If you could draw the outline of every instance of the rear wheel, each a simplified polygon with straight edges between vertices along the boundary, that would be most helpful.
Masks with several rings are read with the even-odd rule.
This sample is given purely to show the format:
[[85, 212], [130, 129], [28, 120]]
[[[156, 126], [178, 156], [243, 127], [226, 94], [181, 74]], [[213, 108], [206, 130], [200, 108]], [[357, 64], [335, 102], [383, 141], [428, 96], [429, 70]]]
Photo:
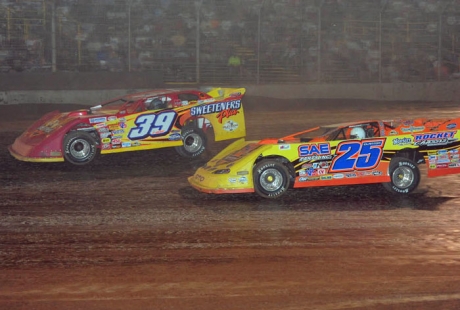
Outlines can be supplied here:
[[408, 194], [417, 188], [420, 181], [420, 172], [418, 167], [416, 163], [409, 159], [400, 157], [396, 157], [391, 160], [389, 169], [389, 173], [391, 181], [387, 183], [383, 183], [384, 188], [391, 192], [401, 194]]
[[254, 186], [255, 192], [261, 196], [265, 198], [277, 198], [285, 194], [288, 189], [290, 185], [290, 175], [287, 167], [277, 160], [267, 159], [259, 162], [254, 168], [253, 174]]
[[182, 129], [181, 133], [183, 145], [175, 148], [179, 155], [189, 158], [193, 158], [197, 157], [203, 153], [206, 149], [207, 145], [207, 138], [204, 132], [200, 128], [193, 126], [187, 126]]
[[90, 133], [83, 131], [71, 131], [65, 136], [63, 144], [64, 153], [64, 157], [66, 161], [71, 163], [75, 165], [84, 165], [89, 163], [98, 155], [98, 150], [96, 140]]

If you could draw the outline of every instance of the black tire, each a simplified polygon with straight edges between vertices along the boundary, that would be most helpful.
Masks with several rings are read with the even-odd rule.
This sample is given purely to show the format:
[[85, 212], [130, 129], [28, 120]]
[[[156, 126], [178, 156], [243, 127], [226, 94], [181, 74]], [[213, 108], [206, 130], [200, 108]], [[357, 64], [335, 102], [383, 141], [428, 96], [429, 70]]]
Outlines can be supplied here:
[[286, 193], [290, 186], [290, 176], [288, 168], [280, 162], [276, 160], [269, 159], [265, 159], [256, 164], [253, 171], [253, 179], [255, 192], [262, 197], [274, 199], [279, 197]]
[[89, 133], [84, 131], [70, 131], [65, 137], [63, 143], [64, 157], [66, 161], [72, 164], [77, 165], [84, 165], [88, 164], [95, 159], [99, 152], [98, 151], [96, 139]]
[[390, 163], [389, 169], [389, 173], [391, 181], [387, 183], [382, 183], [385, 189], [393, 193], [402, 194], [408, 194], [415, 190], [418, 186], [420, 181], [420, 171], [416, 163], [409, 159], [401, 157], [394, 157]]
[[193, 126], [187, 126], [182, 128], [181, 135], [182, 137], [183, 145], [175, 148], [178, 154], [184, 157], [189, 158], [195, 158], [202, 154], [206, 150], [207, 144], [207, 138], [205, 133], [200, 128]]

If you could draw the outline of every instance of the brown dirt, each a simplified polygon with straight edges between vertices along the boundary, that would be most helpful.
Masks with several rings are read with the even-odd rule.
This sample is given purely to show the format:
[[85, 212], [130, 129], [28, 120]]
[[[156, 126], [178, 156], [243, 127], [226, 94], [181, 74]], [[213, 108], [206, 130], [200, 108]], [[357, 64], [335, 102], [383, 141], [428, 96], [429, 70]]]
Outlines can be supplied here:
[[[23, 129], [41, 114], [55, 107], [19, 106], [0, 107], [0, 309], [210, 309], [456, 309], [460, 308], [460, 196], [458, 175], [433, 179], [424, 178], [416, 193], [407, 197], [390, 196], [378, 185], [318, 188], [291, 191], [278, 200], [266, 200], [253, 195], [206, 195], [191, 189], [186, 180], [204, 160], [186, 161], [169, 149], [103, 156], [90, 167], [71, 167], [64, 164], [35, 164], [16, 161], [5, 149]], [[459, 114], [457, 105], [450, 103], [384, 103], [355, 101], [301, 100], [290, 101], [247, 97], [246, 102], [248, 138], [278, 137], [313, 125], [371, 118], [398, 118], [404, 116], [442, 116]], [[208, 155], [212, 155], [224, 146], [225, 142], [213, 144]]]

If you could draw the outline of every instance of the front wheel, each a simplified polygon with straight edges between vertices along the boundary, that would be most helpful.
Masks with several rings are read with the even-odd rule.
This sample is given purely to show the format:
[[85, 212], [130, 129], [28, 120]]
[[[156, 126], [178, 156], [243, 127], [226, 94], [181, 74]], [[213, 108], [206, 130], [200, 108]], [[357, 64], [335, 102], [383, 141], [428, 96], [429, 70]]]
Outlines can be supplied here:
[[65, 160], [75, 165], [84, 165], [89, 163], [97, 156], [98, 152], [97, 144], [95, 139], [90, 133], [83, 131], [71, 131], [65, 136], [63, 144], [64, 154]]
[[207, 138], [204, 132], [200, 128], [193, 126], [188, 127], [184, 127], [181, 133], [183, 145], [175, 148], [178, 154], [184, 157], [189, 158], [193, 158], [197, 157], [203, 153], [206, 149], [207, 143]]
[[277, 198], [285, 194], [288, 189], [290, 185], [290, 177], [288, 169], [280, 161], [267, 159], [258, 163], [254, 168], [253, 174], [254, 188], [256, 193], [265, 198]]
[[389, 173], [391, 181], [387, 183], [383, 183], [384, 188], [391, 192], [401, 194], [408, 194], [417, 188], [420, 181], [420, 172], [418, 167], [416, 163], [409, 159], [400, 157], [396, 157], [391, 160], [389, 168]]

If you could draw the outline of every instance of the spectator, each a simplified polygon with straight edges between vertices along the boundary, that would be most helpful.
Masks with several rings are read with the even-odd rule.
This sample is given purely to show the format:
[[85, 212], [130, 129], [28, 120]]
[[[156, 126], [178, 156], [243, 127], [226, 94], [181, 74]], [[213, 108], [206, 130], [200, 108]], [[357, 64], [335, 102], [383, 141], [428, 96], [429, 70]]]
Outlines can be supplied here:
[[130, 59], [130, 70], [133, 71], [141, 71], [142, 67], [141, 63], [139, 59], [138, 54], [136, 50], [131, 50]]
[[102, 47], [100, 51], [97, 52], [97, 59], [100, 65], [100, 68], [103, 70], [107, 70], [108, 66], [108, 63], [107, 63], [109, 55], [108, 54], [107, 48], [105, 46], [103, 47]]
[[241, 74], [241, 58], [235, 53], [231, 53], [233, 54], [229, 57], [228, 62], [227, 64], [229, 68], [229, 72], [232, 77], [240, 76]]

